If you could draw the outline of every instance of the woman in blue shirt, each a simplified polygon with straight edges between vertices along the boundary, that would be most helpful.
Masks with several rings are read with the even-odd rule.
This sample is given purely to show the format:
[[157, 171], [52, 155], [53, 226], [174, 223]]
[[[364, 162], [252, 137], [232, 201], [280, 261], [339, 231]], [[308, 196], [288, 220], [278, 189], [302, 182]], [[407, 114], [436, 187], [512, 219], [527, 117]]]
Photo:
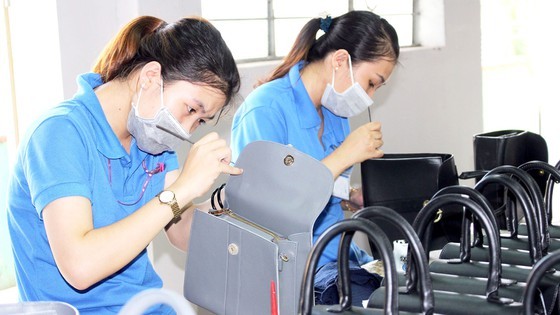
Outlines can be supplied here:
[[[340, 200], [351, 200], [363, 205], [360, 190], [350, 189], [348, 178], [352, 165], [368, 159], [381, 157], [383, 153], [380, 149], [383, 143], [380, 122], [371, 122], [350, 131], [348, 118], [362, 112], [373, 103], [372, 98], [376, 90], [388, 80], [398, 59], [399, 53], [398, 37], [393, 27], [384, 19], [373, 13], [364, 11], [353, 11], [336, 18], [329, 17], [312, 19], [303, 27], [292, 48], [284, 60], [260, 86], [251, 93], [237, 111], [233, 120], [231, 142], [234, 160], [248, 143], [258, 140], [266, 140], [289, 144], [323, 162], [331, 171], [336, 182], [331, 200], [317, 220], [314, 227], [314, 240], [334, 223], [344, 218]], [[323, 304], [339, 303], [335, 285], [338, 238], [330, 243], [320, 259], [315, 285], [318, 303]], [[367, 299], [379, 283], [379, 277], [369, 275], [359, 266], [373, 259], [353, 244], [352, 259], [356, 267], [353, 273], [353, 302], [361, 306], [361, 300]]]
[[[134, 19], [121, 30], [100, 56], [92, 72], [78, 77], [79, 90], [75, 96], [50, 110], [32, 126], [20, 144], [17, 159], [9, 187], [8, 219], [13, 248], [20, 299], [24, 301], [64, 301], [77, 307], [81, 314], [115, 314], [135, 294], [145, 289], [162, 287], [162, 283], [148, 259], [146, 247], [164, 227], [170, 242], [185, 251], [193, 210], [191, 200], [204, 194], [220, 174], [239, 174], [241, 170], [230, 165], [231, 151], [224, 140], [215, 133], [210, 133], [194, 144], [180, 171], [175, 150], [198, 126], [219, 115], [239, 88], [239, 75], [233, 57], [217, 30], [206, 21], [196, 18], [184, 18], [170, 25], [155, 17], [144, 16]], [[167, 314], [172, 310], [162, 306], [152, 310], [154, 314]]]

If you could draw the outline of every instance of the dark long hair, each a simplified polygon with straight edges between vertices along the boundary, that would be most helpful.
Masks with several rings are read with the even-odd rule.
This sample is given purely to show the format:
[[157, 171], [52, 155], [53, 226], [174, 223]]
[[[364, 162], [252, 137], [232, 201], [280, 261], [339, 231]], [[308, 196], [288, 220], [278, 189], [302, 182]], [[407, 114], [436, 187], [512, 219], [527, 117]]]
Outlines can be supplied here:
[[107, 45], [92, 70], [101, 75], [103, 82], [126, 78], [133, 72], [149, 62], [156, 61], [160, 63], [164, 82], [183, 80], [196, 84], [204, 84], [220, 90], [226, 97], [226, 105], [239, 90], [240, 80], [238, 70], [232, 55], [217, 29], [204, 19], [195, 17], [184, 18], [170, 25], [158, 18], [149, 16], [142, 16], [133, 20], [123, 27], [113, 40]]
[[288, 73], [290, 68], [300, 61], [312, 62], [323, 59], [328, 53], [341, 49], [347, 50], [355, 64], [364, 61], [373, 61], [384, 59], [397, 62], [400, 51], [397, 34], [394, 28], [383, 18], [369, 11], [351, 11], [333, 19], [325, 33], [316, 40], [316, 35], [321, 27], [321, 18], [316, 18], [309, 21], [302, 29], [288, 54], [277, 68], [273, 70], [269, 77], [259, 83], [264, 83], [281, 77]]

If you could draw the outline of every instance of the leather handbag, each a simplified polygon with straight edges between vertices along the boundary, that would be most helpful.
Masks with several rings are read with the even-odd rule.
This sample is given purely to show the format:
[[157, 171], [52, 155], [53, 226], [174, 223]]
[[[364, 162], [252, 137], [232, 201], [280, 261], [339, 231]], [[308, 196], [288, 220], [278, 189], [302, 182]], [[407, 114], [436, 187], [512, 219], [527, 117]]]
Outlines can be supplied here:
[[188, 255], [185, 268], [184, 296], [190, 301], [217, 314], [295, 314], [306, 259], [312, 247], [313, 224], [326, 205], [332, 193], [333, 179], [331, 172], [319, 161], [289, 146], [266, 141], [258, 141], [248, 144], [238, 158], [236, 165], [244, 170], [243, 174], [229, 177], [225, 189], [225, 209], [211, 213], [196, 211], [193, 218]]
[[[416, 312], [420, 312], [424, 314], [432, 314], [434, 311], [434, 294], [428, 268], [428, 260], [421, 242], [411, 225], [392, 209], [381, 206], [374, 206], [364, 208], [353, 215], [352, 218], [360, 218], [367, 219], [375, 223], [379, 226], [387, 224], [403, 233], [408, 244], [407, 259], [407, 272], [410, 273], [412, 263], [416, 269], [419, 270], [419, 274], [426, 277], [416, 282], [407, 276], [405, 290], [402, 294], [416, 297], [418, 307], [412, 311]], [[386, 294], [387, 286], [374, 291], [368, 302], [368, 308], [386, 308], [388, 304], [381, 304], [369, 303], [375, 299], [382, 301], [381, 297]], [[351, 239], [345, 235], [341, 242], [346, 246], [350, 243]], [[414, 260], [409, 258], [414, 256]]]
[[[405, 220], [411, 224], [422, 207], [438, 190], [445, 187], [458, 184], [458, 176], [453, 155], [438, 153], [411, 153], [407, 154], [386, 154], [381, 158], [367, 160], [361, 163], [361, 172], [364, 206], [385, 206], [399, 213]], [[448, 242], [459, 240], [460, 223], [462, 219], [462, 211], [458, 208], [450, 208], [439, 214], [447, 219], [439, 220], [432, 225], [433, 230], [431, 242], [428, 246], [430, 250], [439, 249]], [[403, 239], [404, 236], [399, 230], [383, 228], [390, 240]]]
[[[480, 179], [487, 171], [501, 165], [509, 165], [518, 166], [526, 162], [536, 160], [548, 162], [548, 149], [546, 141], [542, 136], [528, 131], [520, 130], [498, 130], [474, 135], [473, 142], [475, 171], [462, 173], [461, 179], [472, 178]], [[504, 192], [503, 188], [496, 187], [487, 189], [485, 195], [489, 200], [495, 209], [499, 209], [497, 219], [499, 225], [501, 229], [506, 229], [506, 208], [498, 208], [497, 205], [504, 205]], [[542, 179], [538, 184], [543, 193], [545, 188], [545, 183]]]
[[[539, 226], [534, 214], [533, 206], [525, 190], [518, 182], [506, 175], [500, 174], [489, 174], [476, 184], [475, 189], [482, 192], [486, 186], [499, 184], [500, 186], [505, 187], [515, 196], [516, 200], [521, 206], [524, 212], [527, 223], [530, 227], [528, 241], [528, 251], [502, 251], [502, 262], [505, 263], [517, 265], [531, 266], [543, 256], [543, 248], [541, 240]], [[473, 247], [467, 246], [463, 246], [457, 243], [450, 243], [445, 245], [440, 254], [440, 259], [449, 259], [467, 256], [477, 261], [488, 261], [489, 257], [487, 250], [482, 247], [482, 245]], [[469, 251], [466, 255], [462, 250]]]
[[[531, 216], [535, 217], [539, 232], [543, 255], [547, 253], [551, 243], [548, 226], [548, 221], [543, 196], [539, 189], [535, 180], [528, 172], [520, 168], [509, 165], [503, 165], [495, 168], [488, 172], [486, 176], [494, 174], [504, 174], [509, 175], [519, 181], [527, 193], [532, 205], [531, 209]], [[520, 218], [524, 216], [525, 212], [519, 202], [510, 210], [514, 212], [506, 218], [508, 218], [507, 226], [510, 228], [510, 236], [502, 236], [502, 246], [513, 249], [520, 249], [529, 250], [526, 238], [520, 238], [518, 234]], [[553, 248], [559, 249], [560, 242], [553, 242]], [[481, 190], [485, 190], [489, 185], [485, 185]], [[505, 201], [508, 202], [510, 198], [506, 198]]]
[[[485, 296], [478, 296], [470, 294], [465, 294], [462, 283], [465, 278], [456, 277], [456, 286], [445, 291], [434, 289], [434, 313], [449, 314], [472, 314], [475, 308], [477, 314], [519, 314], [522, 304], [500, 296], [500, 279], [498, 271], [499, 261], [499, 256], [495, 256], [493, 261], [486, 268], [486, 273], [487, 282], [484, 286]], [[419, 239], [426, 239], [430, 224], [439, 209], [450, 204], [459, 204], [474, 214], [481, 223], [486, 231], [490, 232], [492, 250], [498, 251], [498, 237], [490, 218], [477, 202], [458, 194], [445, 194], [434, 198], [420, 211], [413, 225]], [[416, 268], [421, 264], [426, 264], [425, 259], [419, 261], [417, 255], [412, 255], [406, 275], [408, 288], [417, 286], [419, 281], [426, 281], [433, 279], [429, 273], [425, 274], [428, 267], [421, 269]], [[399, 310], [421, 312], [418, 295], [403, 292], [399, 297]], [[378, 289], [373, 294], [368, 304], [377, 308], [380, 304], [378, 295], [384, 293]], [[428, 252], [421, 253], [426, 257]]]
[[[550, 238], [560, 238], [560, 226], [552, 225], [553, 207], [553, 193], [554, 185], [560, 182], [560, 162], [553, 166], [545, 162], [539, 161], [528, 161], [518, 167], [530, 173], [533, 177], [540, 178], [545, 178], [546, 182], [546, 186], [543, 199], [545, 207], [549, 234]], [[526, 224], [519, 224], [519, 235], [527, 235]]]
[[[301, 293], [299, 301], [299, 315], [309, 315], [330, 314], [334, 313], [341, 314], [401, 314], [398, 309], [397, 273], [394, 267], [394, 259], [389, 241], [386, 236], [377, 225], [367, 220], [359, 218], [350, 218], [338, 222], [326, 229], [319, 237], [313, 247], [308, 257], [301, 287]], [[342, 241], [339, 250], [338, 264], [340, 288], [343, 288], [340, 293], [340, 305], [314, 305], [314, 285], [315, 273], [321, 254], [331, 240], [339, 234], [348, 233], [343, 235], [342, 239], [347, 240], [353, 236], [354, 232], [363, 232], [379, 251], [380, 257], [384, 262], [385, 281], [387, 289], [383, 300], [386, 306], [383, 310], [371, 310], [352, 306], [349, 264], [350, 241]]]

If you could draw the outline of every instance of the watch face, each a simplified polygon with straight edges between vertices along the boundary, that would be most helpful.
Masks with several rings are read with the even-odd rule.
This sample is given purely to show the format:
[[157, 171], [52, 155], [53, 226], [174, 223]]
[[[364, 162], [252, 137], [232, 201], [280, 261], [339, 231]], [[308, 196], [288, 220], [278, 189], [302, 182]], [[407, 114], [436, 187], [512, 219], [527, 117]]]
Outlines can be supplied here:
[[159, 196], [159, 200], [164, 203], [168, 203], [172, 201], [174, 197], [174, 193], [171, 191], [162, 191]]

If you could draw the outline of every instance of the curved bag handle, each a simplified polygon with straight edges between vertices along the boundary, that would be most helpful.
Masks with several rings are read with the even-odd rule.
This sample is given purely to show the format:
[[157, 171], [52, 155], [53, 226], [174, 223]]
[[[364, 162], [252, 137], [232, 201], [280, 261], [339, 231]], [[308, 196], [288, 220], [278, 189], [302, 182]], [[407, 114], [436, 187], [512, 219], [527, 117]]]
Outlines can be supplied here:
[[[543, 196], [537, 183], [534, 178], [521, 168], [509, 165], [502, 165], [504, 166], [499, 166], [489, 171], [487, 175], [498, 174], [509, 174], [518, 179], [524, 185], [529, 196], [533, 202], [534, 210], [540, 230], [541, 242], [543, 254], [546, 254], [550, 241], [550, 236], [548, 230], [548, 226]], [[517, 238], [518, 222], [512, 222], [512, 237]]]
[[528, 237], [530, 256], [533, 264], [537, 261], [542, 258], [542, 248], [541, 239], [539, 236], [538, 225], [531, 210], [531, 203], [527, 194], [523, 187], [516, 181], [507, 175], [501, 174], [491, 174], [484, 177], [476, 184], [474, 188], [479, 191], [482, 192], [487, 185], [492, 184], [497, 184], [508, 188], [515, 197], [518, 203], [520, 203], [525, 215], [525, 219], [528, 227]]
[[[329, 242], [338, 235], [344, 232], [352, 232], [359, 231], [365, 233], [368, 237], [377, 247], [385, 264], [384, 265], [385, 278], [387, 289], [385, 300], [385, 314], [398, 314], [398, 284], [396, 268], [393, 268], [395, 262], [392, 254], [390, 241], [378, 226], [371, 222], [363, 219], [345, 219], [334, 224], [324, 231], [319, 237], [313, 247], [307, 261], [303, 277], [299, 302], [299, 315], [311, 315], [314, 303], [314, 283], [315, 273], [321, 254]], [[339, 257], [338, 263], [343, 265], [342, 273], [338, 276], [349, 280], [349, 266], [348, 261]], [[333, 309], [333, 312], [342, 312], [351, 309], [351, 305], [344, 304], [345, 309]], [[350, 251], [349, 245], [347, 248], [340, 250]]]
[[[493, 214], [492, 207], [486, 197], [480, 192], [470, 187], [459, 185], [455, 185], [444, 188], [437, 192], [433, 197], [434, 198], [442, 195], [451, 194], [456, 194], [465, 195], [478, 204], [488, 217], [492, 226], [494, 227], [494, 233], [499, 236], [499, 235], [500, 233], [496, 219]], [[460, 246], [460, 262], [470, 262], [470, 250], [466, 249], [470, 247], [470, 229], [467, 222], [463, 227]], [[477, 223], [476, 234], [479, 239], [475, 242], [481, 245], [483, 241], [482, 237], [483, 237], [480, 225], [477, 220], [471, 220], [465, 211], [464, 221], [473, 221], [473, 223]], [[502, 271], [501, 260], [501, 255], [499, 255], [498, 262], [498, 269], [500, 276]], [[497, 247], [501, 249], [501, 239], [498, 236], [497, 240]]]
[[526, 282], [526, 286], [523, 293], [523, 298], [522, 302], [524, 306], [524, 314], [535, 314], [534, 308], [535, 302], [535, 297], [540, 283], [543, 277], [549, 273], [549, 270], [553, 270], [555, 266], [560, 262], [560, 251], [556, 251], [549, 254], [537, 262], [533, 267], [528, 277]]
[[500, 262], [499, 257], [498, 236], [495, 232], [495, 229], [490, 218], [477, 202], [458, 194], [445, 194], [431, 199], [419, 212], [413, 224], [413, 226], [418, 235], [419, 239], [425, 240], [428, 227], [439, 209], [445, 205], [456, 204], [460, 205], [471, 211], [480, 222], [488, 234], [490, 255], [489, 270], [489, 274], [486, 292], [486, 297], [488, 301], [500, 304], [508, 304], [512, 302], [510, 299], [506, 299], [498, 297], [498, 289], [500, 285], [500, 275], [498, 267]]
[[[353, 214], [351, 218], [361, 218], [370, 220], [377, 224], [378, 220], [390, 223], [404, 234], [409, 245], [407, 270], [411, 270], [411, 265], [414, 264], [421, 278], [419, 280], [419, 287], [414, 287], [410, 277], [410, 272], [407, 272], [407, 292], [418, 290], [422, 299], [423, 311], [424, 314], [432, 314], [434, 311], [434, 297], [431, 283], [431, 279], [428, 264], [428, 260], [421, 242], [413, 228], [402, 216], [392, 209], [382, 206], [374, 206], [364, 208]], [[343, 290], [342, 294], [345, 296], [351, 296], [350, 287], [342, 286]], [[345, 246], [350, 246], [351, 238], [344, 235], [341, 242], [349, 243]], [[410, 259], [411, 255], [414, 259]]]
[[555, 183], [560, 183], [560, 161], [554, 167], [548, 163], [541, 161], [536, 160], [527, 162], [519, 166], [519, 168], [528, 172], [533, 171], [538, 171], [548, 175], [548, 179], [546, 183], [545, 194], [544, 198], [546, 213], [547, 223], [549, 226], [552, 222], [552, 196], [553, 188]]

